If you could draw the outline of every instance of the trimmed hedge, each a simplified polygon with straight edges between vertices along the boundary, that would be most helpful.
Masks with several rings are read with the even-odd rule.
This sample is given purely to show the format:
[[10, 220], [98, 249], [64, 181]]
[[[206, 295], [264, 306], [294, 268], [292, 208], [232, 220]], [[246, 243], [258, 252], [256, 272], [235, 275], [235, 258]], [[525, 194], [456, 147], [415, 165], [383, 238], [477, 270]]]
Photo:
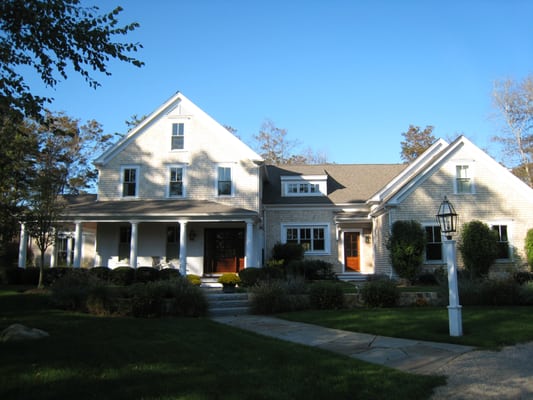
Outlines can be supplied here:
[[361, 289], [361, 294], [363, 302], [368, 306], [373, 307], [394, 307], [397, 303], [400, 296], [400, 292], [395, 282], [390, 280], [386, 280], [376, 280], [367, 282]]
[[135, 270], [130, 267], [125, 266], [123, 267], [118, 267], [111, 270], [110, 281], [115, 284], [125, 286], [130, 285], [134, 282], [135, 278]]
[[261, 268], [249, 267], [251, 268], [246, 268], [239, 271], [239, 276], [241, 281], [240, 285], [244, 287], [251, 287], [257, 284], [262, 278], [264, 274]]
[[151, 267], [138, 267], [135, 271], [135, 281], [144, 283], [151, 282], [159, 280], [159, 275], [160, 271], [158, 269]]

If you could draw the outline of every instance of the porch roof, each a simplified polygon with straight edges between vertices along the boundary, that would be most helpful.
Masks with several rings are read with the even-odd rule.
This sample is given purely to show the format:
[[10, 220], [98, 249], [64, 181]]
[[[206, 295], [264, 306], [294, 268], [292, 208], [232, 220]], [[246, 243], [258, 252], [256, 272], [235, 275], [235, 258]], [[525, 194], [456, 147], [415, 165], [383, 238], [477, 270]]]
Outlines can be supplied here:
[[229, 220], [249, 218], [258, 218], [258, 213], [252, 210], [234, 207], [209, 201], [177, 199], [151, 200], [140, 200], [97, 201], [97, 195], [89, 195], [63, 196], [67, 203], [62, 219], [67, 220], [104, 221], [127, 220], [165, 220], [181, 218], [186, 218], [190, 220], [200, 219], [205, 220]]

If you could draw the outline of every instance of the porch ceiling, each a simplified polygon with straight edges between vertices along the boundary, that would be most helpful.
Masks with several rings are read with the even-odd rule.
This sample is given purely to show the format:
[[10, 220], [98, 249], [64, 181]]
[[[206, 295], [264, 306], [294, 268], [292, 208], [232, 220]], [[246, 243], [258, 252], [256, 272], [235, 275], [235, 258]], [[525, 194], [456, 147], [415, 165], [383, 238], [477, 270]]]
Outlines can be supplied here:
[[251, 210], [233, 207], [226, 205], [209, 201], [176, 199], [154, 200], [131, 200], [109, 201], [97, 201], [96, 195], [80, 195], [78, 196], [65, 196], [66, 203], [65, 212], [62, 217], [66, 220], [95, 220], [99, 221], [136, 219], [141, 220], [151, 220], [177, 218], [181, 217], [209, 219], [216, 220], [220, 219], [253, 218], [258, 217], [258, 213]]

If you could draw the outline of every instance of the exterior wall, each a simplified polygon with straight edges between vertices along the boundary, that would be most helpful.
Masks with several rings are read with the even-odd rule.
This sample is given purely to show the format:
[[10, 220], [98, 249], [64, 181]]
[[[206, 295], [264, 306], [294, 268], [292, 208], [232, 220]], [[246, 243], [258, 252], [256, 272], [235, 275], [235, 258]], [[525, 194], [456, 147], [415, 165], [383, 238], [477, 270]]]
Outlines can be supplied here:
[[[524, 261], [524, 241], [527, 230], [533, 226], [533, 200], [532, 191], [509, 172], [497, 164], [480, 151], [467, 146], [446, 161], [426, 180], [406, 197], [397, 208], [392, 211], [395, 220], [404, 220], [415, 219], [423, 224], [437, 225], [435, 218], [440, 204], [446, 194], [458, 214], [458, 232], [454, 238], [459, 238], [461, 225], [473, 220], [479, 220], [489, 225], [494, 224], [508, 225], [509, 241], [514, 253], [514, 262], [497, 261], [496, 269], [504, 270], [514, 266], [520, 266]], [[475, 194], [454, 194], [455, 171], [456, 165], [469, 162], [474, 169], [473, 179], [475, 187]]]
[[[186, 109], [179, 107], [167, 115], [161, 116], [131, 138], [127, 145], [99, 170], [98, 200], [122, 200], [121, 170], [124, 166], [139, 167], [138, 199], [166, 199], [169, 176], [168, 169], [170, 165], [179, 165], [185, 168], [184, 180], [185, 198], [196, 200], [210, 200], [236, 207], [259, 211], [259, 168], [253, 161], [243, 158], [243, 150], [247, 149], [237, 138], [207, 117], [200, 115], [191, 115], [195, 108]], [[217, 167], [221, 165], [232, 167], [233, 196], [217, 196]], [[171, 123], [185, 123], [185, 150], [171, 150]]]
[[266, 208], [264, 215], [265, 249], [265, 261], [270, 259], [273, 246], [277, 243], [282, 241], [282, 224], [308, 224], [327, 225], [329, 236], [329, 252], [322, 254], [310, 254], [305, 256], [307, 258], [324, 260], [333, 264], [335, 273], [343, 273], [343, 267], [340, 261], [335, 229], [336, 229], [333, 217], [333, 210], [325, 208], [305, 208], [300, 206], [294, 206], [294, 208], [277, 209], [273, 208]]
[[386, 244], [390, 235], [390, 216], [388, 211], [373, 219], [373, 240], [374, 262], [375, 264], [374, 273], [391, 276], [393, 273], [389, 258], [389, 253], [386, 248]]

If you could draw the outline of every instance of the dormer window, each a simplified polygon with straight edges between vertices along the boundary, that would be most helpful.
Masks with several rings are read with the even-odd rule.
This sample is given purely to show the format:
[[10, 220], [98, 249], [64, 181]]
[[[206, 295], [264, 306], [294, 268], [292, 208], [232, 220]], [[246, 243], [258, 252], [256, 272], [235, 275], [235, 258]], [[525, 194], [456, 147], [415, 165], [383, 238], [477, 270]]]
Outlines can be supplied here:
[[327, 195], [327, 176], [281, 176], [282, 186], [282, 196], [323, 196]]
[[171, 149], [172, 150], [183, 150], [184, 148], [184, 123], [172, 123]]

